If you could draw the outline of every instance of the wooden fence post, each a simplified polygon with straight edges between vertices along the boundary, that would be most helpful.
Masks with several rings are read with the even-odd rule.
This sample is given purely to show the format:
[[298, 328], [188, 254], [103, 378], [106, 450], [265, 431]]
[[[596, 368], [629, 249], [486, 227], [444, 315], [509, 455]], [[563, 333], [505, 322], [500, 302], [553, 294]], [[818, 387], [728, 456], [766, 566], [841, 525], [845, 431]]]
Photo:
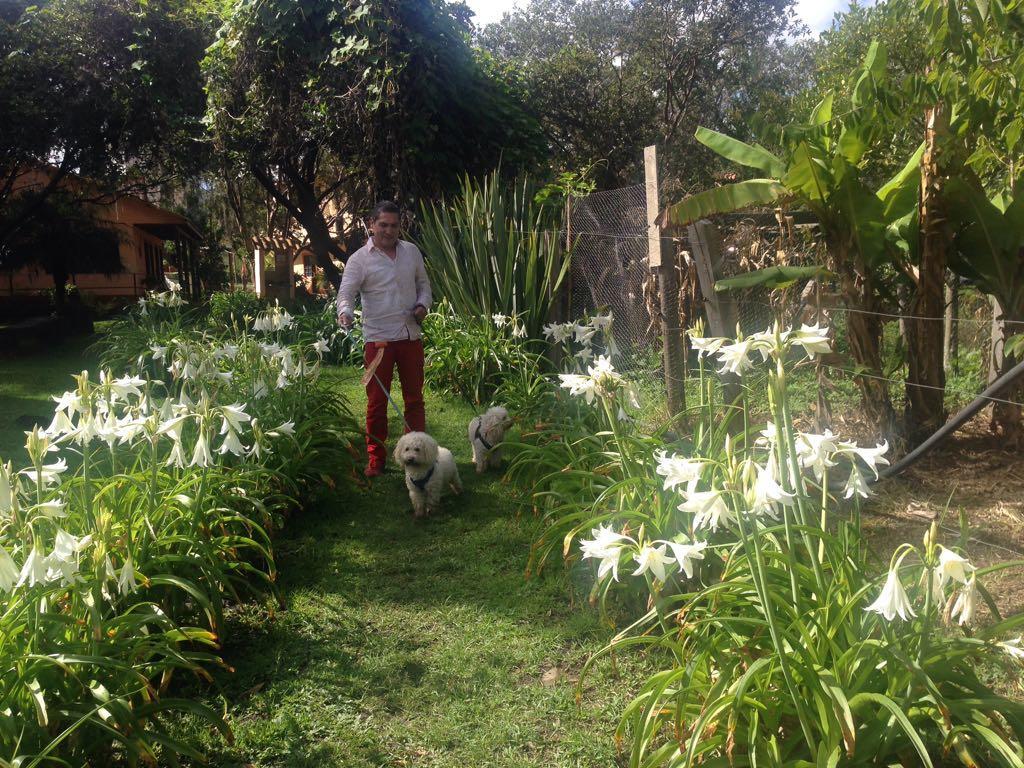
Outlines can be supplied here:
[[659, 221], [660, 214], [656, 146], [647, 146], [644, 151], [646, 202], [648, 236], [649, 268], [657, 270], [660, 302], [661, 328], [663, 343], [663, 366], [668, 405], [669, 416], [673, 419], [685, 409], [685, 353], [679, 317], [679, 286], [674, 245], [669, 242], [663, 244], [667, 246], [663, 250], [662, 233]]
[[[736, 334], [738, 314], [734, 300], [722, 301], [715, 289], [716, 273], [721, 267], [721, 240], [716, 226], [708, 220], [700, 220], [688, 226], [688, 238], [692, 255], [696, 263], [698, 275], [708, 321], [709, 335], [722, 337], [733, 338]], [[726, 403], [734, 403], [740, 395], [740, 378], [734, 374], [720, 374], [723, 398]]]

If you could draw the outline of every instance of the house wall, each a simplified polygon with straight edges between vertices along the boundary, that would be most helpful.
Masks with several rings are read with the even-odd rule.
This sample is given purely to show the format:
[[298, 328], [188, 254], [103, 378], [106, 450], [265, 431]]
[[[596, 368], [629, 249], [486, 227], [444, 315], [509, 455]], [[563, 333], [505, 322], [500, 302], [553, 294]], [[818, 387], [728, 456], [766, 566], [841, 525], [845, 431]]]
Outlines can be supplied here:
[[[139, 198], [127, 196], [108, 204], [93, 205], [96, 219], [113, 224], [120, 238], [119, 253], [124, 271], [107, 276], [99, 273], [71, 274], [70, 281], [81, 292], [99, 296], [121, 297], [142, 295], [150, 288], [146, 284], [147, 271], [146, 248], [155, 249], [159, 264], [163, 265], [164, 253], [163, 241], [137, 227], [136, 223], [156, 224], [182, 222], [182, 217], [159, 208]], [[0, 273], [0, 296], [42, 292], [53, 288], [53, 280], [44, 270], [32, 266], [10, 273]], [[39, 187], [46, 184], [49, 175], [41, 170], [33, 170], [24, 174], [15, 185], [15, 190]], [[72, 177], [67, 183], [78, 186], [84, 183]]]

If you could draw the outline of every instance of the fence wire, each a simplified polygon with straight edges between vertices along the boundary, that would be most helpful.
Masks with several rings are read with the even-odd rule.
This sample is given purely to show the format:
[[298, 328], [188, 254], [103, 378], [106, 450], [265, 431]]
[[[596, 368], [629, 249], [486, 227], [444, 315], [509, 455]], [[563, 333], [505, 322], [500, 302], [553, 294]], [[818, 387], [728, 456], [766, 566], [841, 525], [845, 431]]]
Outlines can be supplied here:
[[[616, 365], [627, 377], [664, 395], [665, 375], [661, 360], [660, 309], [656, 273], [649, 268], [645, 185], [640, 184], [573, 199], [566, 234], [572, 242], [573, 256], [567, 289], [569, 318], [608, 309], [615, 317], [615, 339], [622, 353]], [[714, 272], [719, 279], [782, 263], [796, 266], [828, 263], [818, 227], [783, 220], [774, 225], [763, 217], [735, 217], [719, 222], [719, 242], [715, 244]], [[967, 286], [959, 291], [958, 312], [947, 347], [951, 354], [947, 374], [947, 404], [955, 408], [967, 403], [986, 386], [991, 352], [992, 309], [986, 298]], [[815, 307], [824, 308], [820, 318], [843, 335], [846, 314], [862, 310], [846, 307], [836, 286], [823, 283], [791, 297], [789, 322], [814, 322], [818, 317]], [[718, 297], [735, 309], [734, 318], [743, 334], [765, 330], [779, 311], [768, 288], [751, 288]], [[691, 253], [693, 249], [684, 232], [676, 232], [677, 238], [663, 247], [674, 247], [680, 283], [680, 321], [685, 328], [703, 315], [702, 298]], [[882, 357], [885, 364], [884, 378], [900, 392], [903, 386], [901, 324], [911, 318], [895, 305], [878, 313], [883, 326]], [[853, 378], [855, 370], [830, 365], [831, 374]]]
[[622, 354], [617, 364], [633, 381], [657, 385], [662, 380], [657, 318], [658, 297], [653, 275], [648, 267], [648, 243], [645, 187], [641, 184], [614, 190], [598, 192], [573, 200], [568, 232], [573, 248], [569, 286], [569, 317], [574, 318], [599, 310], [610, 309], [614, 318], [614, 336]]

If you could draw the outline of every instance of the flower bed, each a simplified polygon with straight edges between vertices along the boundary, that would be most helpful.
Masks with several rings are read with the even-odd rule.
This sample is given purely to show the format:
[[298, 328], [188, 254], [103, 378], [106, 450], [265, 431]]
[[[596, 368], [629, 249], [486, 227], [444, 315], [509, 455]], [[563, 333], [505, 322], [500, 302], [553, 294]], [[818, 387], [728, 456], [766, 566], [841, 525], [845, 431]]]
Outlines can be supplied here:
[[[919, 545], [900, 544], [879, 584], [860, 530], [860, 503], [870, 492], [888, 446], [861, 447], [830, 432], [807, 434], [794, 427], [786, 384], [793, 368], [830, 349], [827, 329], [807, 325], [798, 329], [777, 328], [737, 340], [693, 336], [693, 346], [701, 352], [701, 397], [685, 416], [693, 431], [671, 443], [639, 431], [628, 415], [636, 395], [606, 356], [581, 371], [560, 375], [560, 386], [592, 407], [590, 415], [566, 412], [522, 445], [509, 472], [522, 486], [533, 488], [534, 504], [550, 524], [532, 554], [537, 569], [557, 550], [571, 560], [577, 543], [583, 560], [597, 563], [593, 595], [605, 607], [613, 590], [626, 593], [624, 604], [646, 606], [609, 642], [604, 654], [642, 648], [665, 667], [642, 684], [614, 736], [627, 747], [629, 766], [750, 765], [938, 765], [954, 760], [967, 765], [1020, 765], [1024, 706], [998, 693], [982, 676], [994, 667], [1018, 663], [1024, 655], [1018, 632], [1024, 616], [1002, 617], [982, 584], [987, 573], [1019, 562], [978, 570], [965, 556], [966, 533], [942, 542], [937, 521]], [[717, 403], [706, 365], [716, 357], [722, 372], [767, 374], [765, 391], [747, 388], [737, 404]], [[766, 401], [772, 419], [765, 425], [750, 423], [750, 400]], [[993, 620], [980, 627], [974, 614], [984, 600]]]
[[227, 602], [275, 593], [272, 536], [312, 482], [329, 481], [352, 470], [352, 437], [358, 431], [344, 403], [316, 381], [327, 342], [292, 343], [293, 320], [277, 307], [233, 327], [199, 330], [200, 313], [184, 305], [174, 292], [151, 296], [107, 339], [104, 357], [133, 361], [119, 377], [107, 370], [75, 376], [75, 387], [57, 398], [52, 424], [28, 432], [26, 468], [0, 462], [0, 590], [4, 599], [0, 623], [0, 663], [5, 671], [0, 687], [0, 758], [13, 765], [62, 760], [74, 765], [200, 756], [187, 744], [177, 743], [163, 726], [167, 713], [181, 710], [203, 718], [231, 738], [221, 715], [191, 700], [175, 697], [174, 677], [182, 672], [208, 679], [208, 668], [225, 663], [217, 656]]

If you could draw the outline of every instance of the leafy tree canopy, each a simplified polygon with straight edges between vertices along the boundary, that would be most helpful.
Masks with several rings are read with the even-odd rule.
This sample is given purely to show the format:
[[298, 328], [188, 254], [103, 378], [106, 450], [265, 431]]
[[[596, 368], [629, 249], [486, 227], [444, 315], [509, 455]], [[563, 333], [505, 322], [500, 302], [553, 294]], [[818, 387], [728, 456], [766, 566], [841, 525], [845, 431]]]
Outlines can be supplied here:
[[[39, 207], [67, 174], [76, 171], [111, 190], [153, 183], [166, 173], [188, 170], [202, 161], [204, 97], [198, 62], [208, 41], [203, 19], [183, 0], [51, 0], [31, 3], [15, 0], [4, 4], [0, 19], [0, 147], [0, 207], [18, 186], [20, 174], [43, 163], [56, 167], [51, 186], [35, 199]], [[39, 210], [37, 206], [19, 206], [20, 216], [5, 215], [0, 230], [0, 243]]]
[[407, 202], [455, 188], [461, 172], [477, 175], [502, 162], [511, 169], [537, 157], [542, 150], [536, 125], [517, 104], [515, 83], [506, 82], [501, 65], [469, 46], [466, 6], [437, 0], [352, 1], [324, 0], [240, 0], [232, 8], [205, 64], [210, 98], [208, 118], [216, 146], [239, 170], [251, 172], [307, 230], [321, 265], [330, 271], [327, 253], [344, 258], [328, 227], [322, 209], [333, 198], [355, 219], [381, 197], [393, 197]]
[[605, 187], [637, 181], [643, 145], [659, 143], [663, 175], [670, 189], [691, 189], [709, 184], [714, 157], [692, 139], [693, 128], [700, 123], [749, 138], [751, 119], [756, 115], [762, 123], [782, 123], [791, 98], [806, 86], [799, 46], [786, 37], [799, 31], [790, 0], [534, 0], [481, 32], [481, 43], [498, 58], [520, 68], [529, 87], [532, 108], [545, 129], [557, 170], [585, 167], [597, 160], [608, 161], [600, 182]]

